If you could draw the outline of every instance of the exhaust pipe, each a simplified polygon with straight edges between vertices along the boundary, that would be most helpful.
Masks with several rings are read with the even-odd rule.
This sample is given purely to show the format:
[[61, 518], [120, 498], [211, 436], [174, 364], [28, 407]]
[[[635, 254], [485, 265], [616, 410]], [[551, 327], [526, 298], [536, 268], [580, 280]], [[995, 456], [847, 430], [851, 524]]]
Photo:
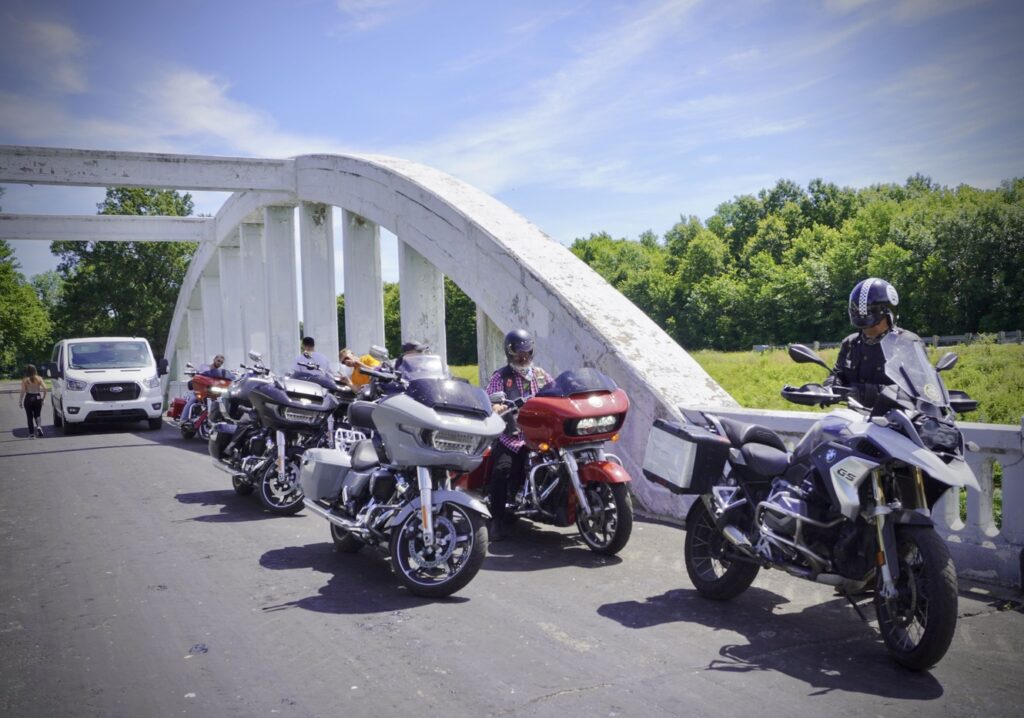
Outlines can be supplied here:
[[306, 509], [318, 516], [354, 535], [361, 538], [369, 537], [370, 533], [367, 529], [350, 520], [337, 515], [324, 508], [318, 503], [311, 499], [304, 497], [303, 502]]
[[234, 477], [235, 476], [244, 477], [245, 473], [238, 470], [215, 458], [211, 458], [212, 465], [221, 471]]

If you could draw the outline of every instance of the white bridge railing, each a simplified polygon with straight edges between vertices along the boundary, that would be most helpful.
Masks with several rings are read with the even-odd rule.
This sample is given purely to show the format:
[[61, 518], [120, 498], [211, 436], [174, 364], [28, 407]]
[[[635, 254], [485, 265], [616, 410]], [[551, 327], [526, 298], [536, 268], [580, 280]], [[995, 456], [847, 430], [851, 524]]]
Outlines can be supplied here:
[[[968, 462], [979, 481], [981, 491], [966, 490], [966, 518], [961, 519], [958, 494], [949, 491], [935, 508], [933, 518], [937, 528], [946, 538], [959, 575], [978, 581], [1021, 588], [1024, 572], [1024, 426], [1019, 426], [961, 422], [959, 426], [968, 441], [976, 442], [980, 450], [968, 453]], [[788, 445], [793, 446], [822, 414], [809, 412], [717, 408], [710, 411], [720, 415], [769, 427], [780, 435]], [[997, 526], [993, 505], [995, 464], [1001, 466], [1001, 526]]]

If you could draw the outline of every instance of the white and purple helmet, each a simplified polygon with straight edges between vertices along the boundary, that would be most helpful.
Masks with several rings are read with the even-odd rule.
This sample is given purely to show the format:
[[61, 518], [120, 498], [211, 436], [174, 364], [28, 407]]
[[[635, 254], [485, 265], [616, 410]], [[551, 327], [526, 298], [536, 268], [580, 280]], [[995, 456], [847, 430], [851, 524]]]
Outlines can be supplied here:
[[895, 316], [894, 309], [899, 303], [898, 293], [892, 285], [883, 279], [875, 278], [867, 278], [858, 283], [850, 294], [848, 311], [850, 320], [853, 326], [863, 329], [878, 324], [884, 317], [888, 317], [891, 326], [895, 326]]

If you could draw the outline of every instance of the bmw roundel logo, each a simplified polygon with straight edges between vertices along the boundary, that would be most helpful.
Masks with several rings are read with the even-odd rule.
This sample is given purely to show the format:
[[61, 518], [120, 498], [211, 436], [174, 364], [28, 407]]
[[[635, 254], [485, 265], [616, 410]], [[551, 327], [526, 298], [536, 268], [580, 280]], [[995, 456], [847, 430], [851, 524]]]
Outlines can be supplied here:
[[827, 463], [831, 463], [835, 460], [837, 453], [835, 449], [829, 448], [825, 455], [825, 459]]

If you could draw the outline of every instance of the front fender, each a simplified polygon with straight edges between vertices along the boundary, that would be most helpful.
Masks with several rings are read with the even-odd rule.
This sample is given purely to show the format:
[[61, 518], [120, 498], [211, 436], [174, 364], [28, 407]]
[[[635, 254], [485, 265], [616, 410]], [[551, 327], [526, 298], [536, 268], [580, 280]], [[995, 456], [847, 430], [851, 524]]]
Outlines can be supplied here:
[[627, 471], [620, 465], [616, 463], [608, 461], [597, 461], [582, 465], [579, 470], [581, 482], [624, 483], [631, 482], [631, 478]]
[[[489, 520], [491, 515], [486, 505], [478, 499], [461, 491], [447, 490], [441, 489], [432, 492], [432, 507], [435, 511], [439, 510], [444, 503], [452, 503], [457, 504], [476, 512]], [[421, 498], [417, 497], [399, 511], [399, 513], [388, 522], [387, 528], [391, 529], [401, 525], [412, 512], [418, 512], [421, 506]]]
[[864, 434], [893, 458], [918, 467], [940, 482], [955, 488], [965, 487], [980, 491], [980, 486], [973, 472], [963, 459], [955, 458], [947, 465], [934, 452], [919, 446], [903, 435], [892, 429], [869, 423], [856, 433]]

